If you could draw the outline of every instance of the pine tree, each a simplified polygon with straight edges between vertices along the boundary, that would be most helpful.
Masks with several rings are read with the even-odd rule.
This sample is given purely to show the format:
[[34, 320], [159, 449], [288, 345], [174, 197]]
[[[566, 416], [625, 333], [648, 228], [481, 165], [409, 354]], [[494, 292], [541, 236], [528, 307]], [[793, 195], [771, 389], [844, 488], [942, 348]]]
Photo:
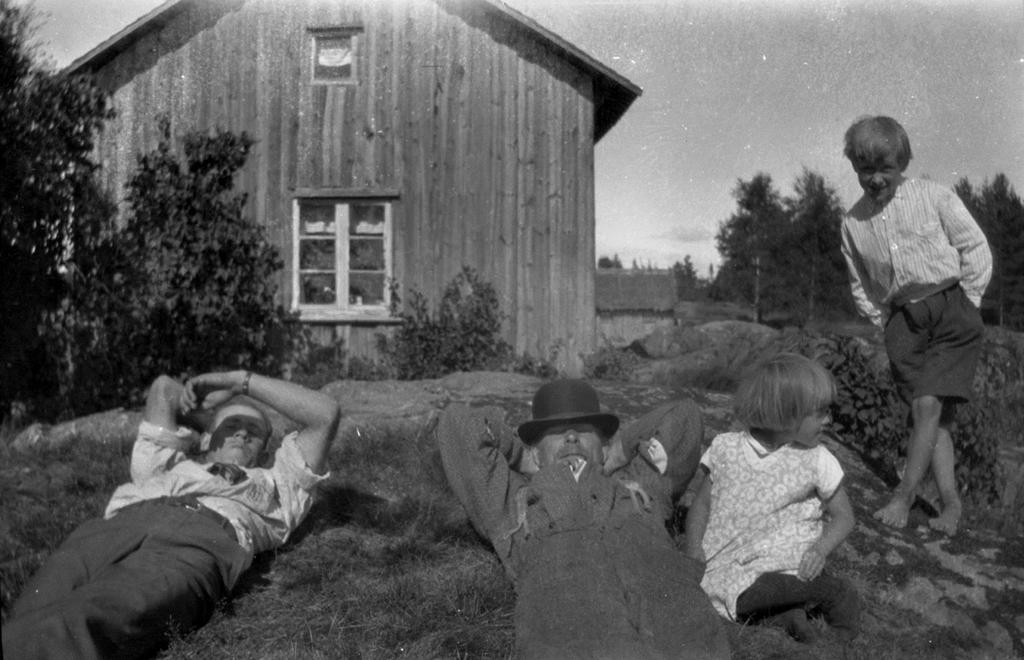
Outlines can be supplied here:
[[794, 184], [794, 195], [783, 200], [790, 225], [791, 234], [780, 257], [785, 263], [791, 291], [799, 292], [800, 302], [799, 315], [813, 320], [828, 311], [853, 312], [852, 297], [849, 289], [846, 268], [841, 251], [840, 228], [844, 211], [835, 190], [827, 184], [823, 176], [805, 168]]
[[739, 180], [733, 192], [738, 208], [721, 226], [716, 237], [716, 245], [723, 259], [716, 281], [717, 297], [738, 298], [752, 303], [757, 321], [762, 321], [770, 299], [778, 293], [780, 281], [773, 257], [777, 247], [786, 234], [786, 217], [778, 191], [773, 186], [771, 178], [767, 173], [758, 173], [749, 181]]
[[677, 298], [680, 300], [694, 300], [697, 296], [697, 292], [700, 288], [701, 284], [692, 261], [691, 255], [687, 254], [682, 262], [676, 262], [672, 267], [673, 274], [675, 279]]
[[985, 233], [993, 256], [993, 275], [983, 300], [983, 308], [994, 310], [995, 321], [998, 325], [1016, 330], [1024, 329], [1024, 205], [1005, 175], [1000, 172], [990, 183], [986, 180], [976, 192], [965, 177], [953, 187]]

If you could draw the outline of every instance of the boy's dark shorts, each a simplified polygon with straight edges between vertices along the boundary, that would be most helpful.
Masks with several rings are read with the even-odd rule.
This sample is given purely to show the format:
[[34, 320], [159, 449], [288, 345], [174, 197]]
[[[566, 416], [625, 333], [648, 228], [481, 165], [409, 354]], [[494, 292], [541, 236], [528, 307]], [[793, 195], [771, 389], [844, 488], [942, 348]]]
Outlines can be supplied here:
[[[901, 396], [908, 404], [914, 399], [926, 395], [933, 395], [949, 403], [965, 402], [972, 398], [975, 369], [982, 349], [984, 328], [980, 313], [959, 285], [954, 285], [927, 298], [895, 309], [885, 328], [885, 342], [895, 382]], [[943, 419], [950, 419], [954, 406], [944, 404]]]

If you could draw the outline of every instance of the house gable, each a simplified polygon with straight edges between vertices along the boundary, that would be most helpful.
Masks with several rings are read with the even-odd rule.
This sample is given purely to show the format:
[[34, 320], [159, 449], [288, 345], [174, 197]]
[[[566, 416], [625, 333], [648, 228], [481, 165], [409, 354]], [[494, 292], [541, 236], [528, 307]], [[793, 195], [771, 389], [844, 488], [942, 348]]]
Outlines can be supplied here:
[[[528, 34], [545, 48], [585, 72], [594, 79], [594, 142], [599, 141], [618, 121], [643, 91], [640, 87], [570, 42], [499, 0], [443, 0], [439, 3], [468, 17], [475, 11], [483, 11], [496, 18], [507, 27], [499, 32], [513, 31]], [[208, 27], [219, 17], [242, 6], [246, 0], [167, 0], [76, 59], [65, 70], [71, 74], [95, 72], [142, 39], [163, 27], [181, 12], [201, 10], [205, 15], [205, 20], [192, 20], [188, 33], [177, 34], [177, 38], [185, 42], [199, 31]]]
[[[138, 154], [156, 147], [156, 115], [167, 114], [175, 134], [217, 128], [250, 134], [255, 144], [235, 186], [248, 196], [247, 211], [279, 249], [286, 266], [277, 285], [285, 305], [300, 312], [303, 319], [344, 340], [351, 355], [373, 355], [380, 326], [388, 321], [382, 282], [394, 282], [405, 300], [414, 289], [435, 303], [446, 284], [466, 265], [495, 286], [506, 321], [506, 338], [518, 352], [547, 358], [554, 345], [572, 357], [595, 348], [594, 261], [594, 144], [641, 91], [636, 86], [497, 2], [486, 0], [335, 0], [325, 1], [231, 0], [211, 3], [174, 0], [161, 6], [71, 65], [71, 72], [92, 72], [112, 94], [117, 117], [107, 124], [97, 143], [103, 185], [120, 196]], [[353, 77], [337, 84], [313, 80], [315, 38], [325, 34], [352, 34]], [[383, 220], [362, 222], [367, 213]]]

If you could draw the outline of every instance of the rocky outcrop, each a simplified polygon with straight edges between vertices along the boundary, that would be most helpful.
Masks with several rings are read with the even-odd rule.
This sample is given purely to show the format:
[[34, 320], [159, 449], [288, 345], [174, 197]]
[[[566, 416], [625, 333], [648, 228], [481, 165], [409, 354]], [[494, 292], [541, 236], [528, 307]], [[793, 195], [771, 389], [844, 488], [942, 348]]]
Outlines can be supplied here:
[[640, 342], [651, 359], [670, 359], [693, 353], [730, 352], [741, 346], [746, 347], [777, 337], [779, 331], [764, 325], [736, 320], [721, 320], [694, 326], [677, 326], [657, 329]]
[[126, 450], [130, 447], [142, 416], [141, 412], [118, 408], [113, 410], [98, 413], [55, 425], [35, 423], [22, 430], [12, 441], [12, 448], [19, 450], [27, 450], [64, 447], [73, 442], [89, 442], [101, 444], [114, 444]]
[[951, 538], [934, 531], [927, 524], [927, 514], [920, 508], [913, 509], [909, 526], [901, 530], [892, 529], [875, 520], [871, 514], [887, 502], [889, 489], [864, 463], [858, 455], [846, 447], [830, 441], [830, 448], [839, 458], [847, 474], [847, 485], [857, 516], [857, 529], [837, 551], [837, 565], [861, 578], [860, 585], [870, 612], [869, 623], [893, 631], [910, 627], [932, 627], [952, 629], [972, 641], [975, 649], [962, 657], [987, 658], [1016, 658], [1024, 649], [1024, 557], [1020, 539], [1001, 533], [998, 527], [983, 519], [984, 513], [965, 516], [960, 533]]
[[738, 365], [744, 364], [760, 353], [762, 349], [778, 339], [781, 332], [765, 325], [735, 320], [723, 320], [687, 327], [680, 326], [658, 329], [641, 342], [642, 347], [651, 359], [645, 360], [634, 370], [631, 379], [636, 382], [663, 385], [671, 387], [678, 383], [702, 382], [702, 374], [711, 374], [734, 371]]
[[[321, 389], [339, 402], [344, 416], [335, 442], [342, 443], [368, 428], [400, 430], [417, 428], [434, 412], [454, 401], [469, 402], [490, 402], [522, 408], [520, 415], [528, 414], [530, 398], [542, 381], [536, 377], [500, 372], [454, 373], [443, 378], [418, 381], [336, 381], [326, 385]], [[130, 448], [142, 417], [141, 411], [120, 408], [57, 424], [34, 424], [21, 431], [12, 442], [13, 449], [24, 450], [62, 447], [73, 442], [115, 444], [125, 450]], [[275, 435], [280, 437], [295, 428], [293, 421], [278, 414], [271, 414]]]

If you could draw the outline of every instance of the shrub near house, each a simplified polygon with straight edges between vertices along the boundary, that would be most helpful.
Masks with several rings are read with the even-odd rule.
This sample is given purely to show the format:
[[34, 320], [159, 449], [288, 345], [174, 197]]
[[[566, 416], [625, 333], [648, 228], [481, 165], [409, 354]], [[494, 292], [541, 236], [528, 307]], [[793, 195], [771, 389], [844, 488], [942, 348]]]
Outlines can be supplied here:
[[[403, 324], [391, 334], [379, 336], [380, 352], [399, 379], [433, 378], [458, 371], [503, 368], [511, 355], [511, 347], [500, 337], [503, 317], [493, 285], [482, 280], [473, 268], [465, 267], [446, 287], [436, 313], [431, 315], [424, 296], [418, 291], [412, 291], [406, 308], [397, 314]], [[400, 305], [397, 294], [393, 294], [394, 306]]]
[[232, 191], [233, 178], [244, 163], [253, 142], [247, 136], [221, 132], [211, 135], [192, 133], [184, 136], [181, 160], [172, 145], [170, 123], [162, 118], [159, 123], [162, 139], [156, 149], [139, 157], [137, 170], [129, 183], [126, 226], [116, 231], [100, 222], [82, 223], [77, 230], [70, 291], [64, 306], [51, 317], [46, 329], [55, 359], [63, 362], [64, 396], [72, 412], [79, 414], [140, 402], [142, 391], [156, 373], [196, 373], [216, 366], [243, 367], [276, 375], [285, 356], [287, 315], [275, 300], [275, 277], [283, 264], [275, 248], [266, 241], [263, 229], [245, 217], [245, 196]]
[[58, 308], [64, 293], [64, 275], [76, 225], [82, 218], [109, 217], [113, 209], [94, 186], [94, 133], [112, 114], [108, 97], [88, 78], [56, 74], [34, 59], [37, 52], [34, 30], [37, 21], [30, 3], [0, 0], [0, 262], [4, 271], [0, 283], [0, 419], [19, 418], [26, 414], [52, 414], [57, 406], [54, 399], [57, 382], [55, 370], [44, 364], [47, 345], [37, 334], [41, 316]]

